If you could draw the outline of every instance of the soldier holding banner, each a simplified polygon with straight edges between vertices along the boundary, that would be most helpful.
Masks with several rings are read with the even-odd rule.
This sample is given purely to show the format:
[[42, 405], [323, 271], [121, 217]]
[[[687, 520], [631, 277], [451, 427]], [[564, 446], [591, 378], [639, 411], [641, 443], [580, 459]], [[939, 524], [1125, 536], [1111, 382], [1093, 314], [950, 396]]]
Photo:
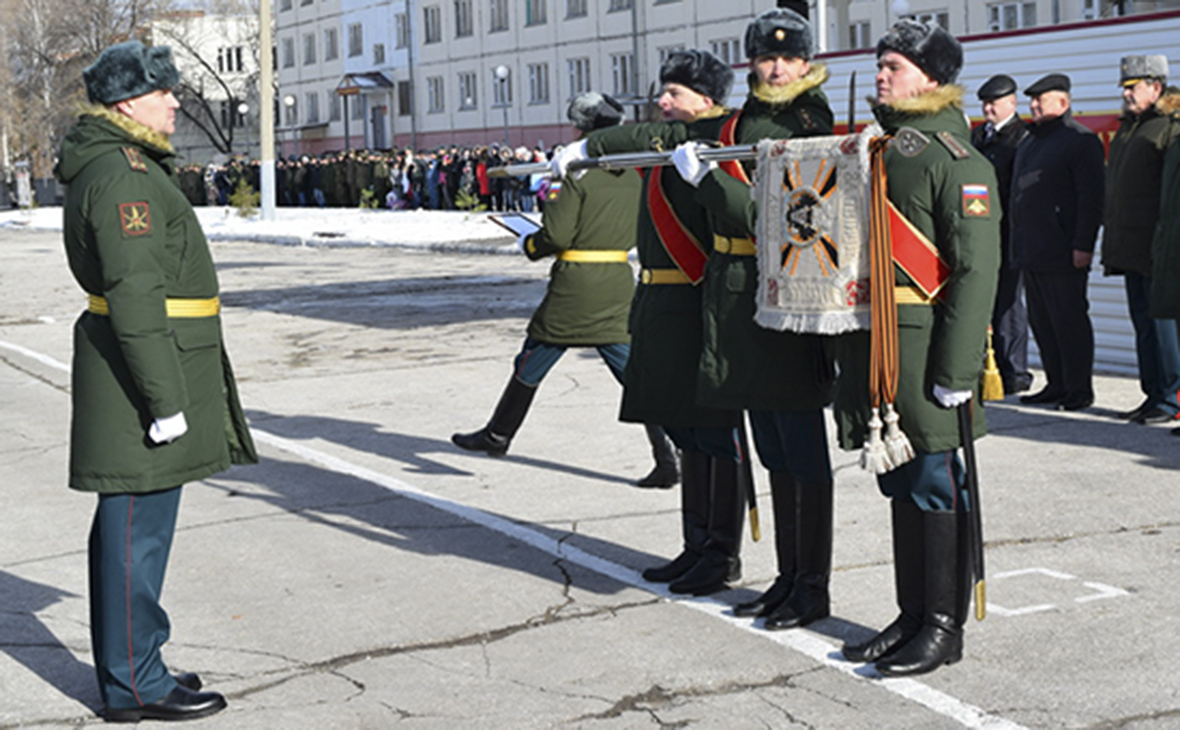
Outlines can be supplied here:
[[[957, 40], [939, 27], [903, 19], [877, 43], [878, 68], [874, 114], [892, 140], [882, 153], [890, 206], [913, 233], [893, 236], [892, 260], [886, 260], [883, 279], [894, 287], [875, 292], [888, 295], [891, 312], [874, 312], [874, 334], [888, 334], [890, 328], [878, 326], [878, 316], [895, 316], [895, 338], [882, 338], [885, 362], [891, 349], [899, 366], [893, 374], [896, 413], [914, 451], [912, 459], [878, 464], [878, 486], [892, 501], [894, 568], [900, 617], [865, 643], [844, 646], [844, 655], [853, 661], [874, 662], [882, 675], [899, 676], [926, 673], [961, 659], [968, 593], [967, 510], [979, 507], [965, 504], [966, 475], [955, 450], [984, 431], [978, 391], [988, 323], [996, 290], [1000, 257], [1000, 209], [993, 166], [971, 147], [960, 87], [953, 85], [962, 64], [962, 49]], [[870, 351], [870, 334], [861, 332], [842, 338], [836, 408], [842, 447], [855, 448], [876, 440], [870, 402]], [[975, 421], [956, 419], [956, 409], [973, 401]], [[922, 255], [929, 261], [903, 267], [898, 259]]]

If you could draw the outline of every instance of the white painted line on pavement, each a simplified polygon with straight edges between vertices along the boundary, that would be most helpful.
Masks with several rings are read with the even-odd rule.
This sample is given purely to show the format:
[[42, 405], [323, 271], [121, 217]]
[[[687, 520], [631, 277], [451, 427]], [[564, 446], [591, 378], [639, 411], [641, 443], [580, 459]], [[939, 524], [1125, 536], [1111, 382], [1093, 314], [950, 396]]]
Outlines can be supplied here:
[[[867, 681], [957, 722], [967, 728], [986, 730], [1026, 730], [1023, 726], [1000, 717], [993, 716], [978, 708], [912, 679], [879, 677], [870, 667], [843, 660], [836, 646], [805, 630], [772, 632], [757, 628], [747, 619], [739, 619], [725, 613], [730, 605], [708, 598], [685, 599], [670, 594], [663, 586], [646, 582], [637, 571], [583, 551], [529, 527], [466, 505], [433, 495], [398, 479], [285, 438], [252, 427], [251, 432], [256, 440], [338, 473], [357, 478], [512, 538], [549, 554], [616, 580], [700, 611], [760, 638], [772, 641], [801, 653], [822, 664], [860, 681]], [[0, 341], [0, 347], [11, 350], [68, 373], [69, 366], [49, 357], [20, 346]]]

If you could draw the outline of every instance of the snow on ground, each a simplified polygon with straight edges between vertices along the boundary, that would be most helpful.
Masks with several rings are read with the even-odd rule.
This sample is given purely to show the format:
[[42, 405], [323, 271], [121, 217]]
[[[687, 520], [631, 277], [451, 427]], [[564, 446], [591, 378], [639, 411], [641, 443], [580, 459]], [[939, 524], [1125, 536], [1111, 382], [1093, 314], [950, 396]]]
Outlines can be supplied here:
[[[292, 245], [382, 245], [435, 248], [485, 248], [491, 251], [515, 252], [515, 241], [509, 232], [489, 219], [488, 214], [459, 211], [401, 211], [352, 209], [276, 208], [274, 221], [262, 221], [258, 215], [243, 219], [231, 207], [197, 207], [196, 211], [207, 237], [213, 240], [250, 240]], [[62, 208], [44, 207], [28, 210], [0, 211], [0, 228], [19, 228], [60, 230], [62, 226]]]

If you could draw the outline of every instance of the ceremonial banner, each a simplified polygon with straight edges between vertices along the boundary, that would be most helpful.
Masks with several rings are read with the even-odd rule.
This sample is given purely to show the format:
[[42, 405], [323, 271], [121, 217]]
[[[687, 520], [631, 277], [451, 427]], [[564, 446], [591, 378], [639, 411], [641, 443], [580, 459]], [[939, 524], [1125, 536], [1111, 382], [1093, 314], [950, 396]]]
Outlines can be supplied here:
[[757, 296], [756, 322], [765, 328], [803, 333], [831, 334], [870, 329], [869, 195], [870, 179], [868, 140], [883, 133], [875, 123], [858, 134], [791, 140], [764, 140], [759, 146], [757, 183], [754, 192], [759, 205], [756, 245], [760, 278]]

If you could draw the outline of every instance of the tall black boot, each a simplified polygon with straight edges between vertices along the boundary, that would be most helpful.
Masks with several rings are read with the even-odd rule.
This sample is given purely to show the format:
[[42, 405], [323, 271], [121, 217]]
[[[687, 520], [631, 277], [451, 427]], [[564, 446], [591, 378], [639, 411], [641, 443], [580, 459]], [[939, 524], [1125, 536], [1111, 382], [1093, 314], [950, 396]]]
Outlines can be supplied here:
[[916, 635], [902, 646], [876, 663], [877, 670], [886, 676], [906, 676], [924, 674], [960, 660], [962, 655], [964, 614], [960, 613], [962, 609], [963, 577], [965, 562], [960, 558], [959, 517], [955, 512], [925, 512], [923, 516], [923, 530], [925, 553], [925, 608], [922, 625]]
[[501, 457], [505, 455], [512, 439], [518, 430], [528, 412], [538, 387], [526, 385], [513, 377], [508, 383], [491, 419], [485, 427], [473, 433], [463, 434], [457, 433], [452, 435], [451, 439], [454, 444], [468, 451], [482, 451], [491, 456]]
[[681, 554], [667, 564], [643, 570], [642, 577], [649, 582], [664, 583], [678, 579], [686, 573], [699, 561], [708, 540], [709, 495], [712, 458], [700, 451], [682, 451], [681, 517], [684, 546]]
[[739, 617], [765, 616], [772, 612], [788, 598], [794, 586], [796, 570], [796, 552], [797, 486], [794, 478], [789, 472], [770, 472], [769, 477], [774, 518], [775, 542], [778, 576], [769, 589], [752, 601], [741, 603], [734, 607], [733, 614]]
[[644, 424], [645, 431], [651, 446], [655, 466], [649, 474], [636, 481], [636, 485], [643, 488], [654, 488], [665, 489], [670, 488], [680, 480], [680, 476], [676, 449], [662, 427], [654, 424]]
[[923, 517], [920, 509], [910, 501], [891, 500], [894, 574], [897, 601], [901, 614], [882, 631], [864, 643], [844, 646], [842, 650], [845, 657], [851, 661], [869, 663], [885, 657], [894, 650], [901, 647], [917, 634], [922, 625], [924, 610], [924, 582], [925, 578], [924, 547], [922, 528]]
[[725, 589], [727, 582], [739, 580], [741, 576], [741, 566], [739, 557], [742, 527], [744, 523], [745, 496], [739, 487], [741, 464], [733, 459], [713, 458], [712, 467], [708, 526], [708, 540], [700, 560], [685, 574], [668, 586], [671, 592], [681, 594], [704, 595]]
[[779, 630], [803, 626], [830, 615], [829, 585], [832, 559], [833, 521], [833, 482], [829, 479], [818, 482], [801, 482], [797, 484], [796, 547], [797, 568], [794, 587], [786, 601], [767, 616], [764, 627], [770, 630]]

